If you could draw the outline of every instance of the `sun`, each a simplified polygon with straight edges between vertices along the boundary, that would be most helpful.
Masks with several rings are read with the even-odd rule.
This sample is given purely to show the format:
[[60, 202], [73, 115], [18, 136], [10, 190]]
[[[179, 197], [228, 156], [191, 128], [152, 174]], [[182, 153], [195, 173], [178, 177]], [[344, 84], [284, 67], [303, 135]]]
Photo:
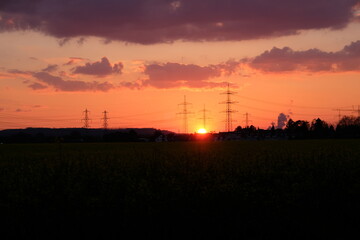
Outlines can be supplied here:
[[206, 134], [207, 132], [207, 130], [203, 128], [201, 128], [197, 130], [197, 133], [202, 134]]

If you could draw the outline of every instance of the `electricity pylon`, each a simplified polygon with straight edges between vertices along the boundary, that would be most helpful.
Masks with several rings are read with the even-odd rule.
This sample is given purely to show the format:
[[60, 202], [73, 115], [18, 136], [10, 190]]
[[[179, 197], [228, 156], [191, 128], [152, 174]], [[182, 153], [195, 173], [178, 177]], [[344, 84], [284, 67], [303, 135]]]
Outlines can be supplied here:
[[227, 110], [223, 111], [226, 115], [225, 124], [225, 130], [226, 132], [230, 132], [233, 131], [232, 124], [234, 121], [232, 118], [232, 114], [238, 111], [232, 109], [232, 105], [238, 102], [231, 100], [231, 96], [237, 93], [230, 90], [230, 85], [228, 82], [227, 90], [220, 94], [226, 94], [226, 101], [220, 103], [222, 104], [226, 104], [226, 109]]
[[249, 127], [249, 122], [253, 122], [250, 120], [249, 121], [249, 116], [250, 114], [246, 112], [244, 115], [245, 117], [244, 123], [245, 121], [245, 126], [246, 128]]
[[358, 113], [357, 114], [359, 118], [360, 116], [360, 105], [358, 105], [357, 111], [353, 105], [353, 108], [351, 109], [341, 108], [333, 109], [334, 111], [338, 111], [338, 116], [340, 122], [342, 116], [341, 114], [341, 111], [345, 111]]
[[106, 129], [104, 130], [108, 129], [108, 119], [109, 119], [107, 115], [109, 113], [105, 110], [103, 113], [103, 119], [102, 117], [103, 123], [103, 129]]
[[184, 133], [188, 133], [188, 115], [193, 113], [188, 111], [188, 106], [192, 104], [186, 101], [186, 97], [184, 94], [184, 101], [178, 105], [183, 106], [183, 110], [180, 112], [176, 114], [179, 114], [183, 116], [183, 131]]
[[83, 111], [84, 115], [84, 118], [82, 120], [84, 123], [83, 128], [90, 128], [90, 120], [89, 116], [90, 110], [89, 112], [86, 108], [84, 112]]
[[199, 111], [202, 113], [202, 117], [198, 119], [204, 120], [203, 121], [203, 128], [206, 129], [206, 120], [209, 119], [211, 119], [206, 116], [207, 111], [208, 112], [210, 111], [205, 108], [205, 103], [202, 110]]

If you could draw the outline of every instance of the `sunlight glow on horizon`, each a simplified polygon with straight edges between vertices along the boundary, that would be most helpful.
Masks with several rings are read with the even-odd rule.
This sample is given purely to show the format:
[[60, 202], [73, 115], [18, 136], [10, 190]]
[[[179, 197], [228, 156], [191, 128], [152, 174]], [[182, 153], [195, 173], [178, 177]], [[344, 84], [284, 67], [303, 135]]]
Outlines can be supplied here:
[[202, 134], [206, 134], [207, 132], [208, 131], [204, 128], [201, 128], [197, 130], [197, 133]]

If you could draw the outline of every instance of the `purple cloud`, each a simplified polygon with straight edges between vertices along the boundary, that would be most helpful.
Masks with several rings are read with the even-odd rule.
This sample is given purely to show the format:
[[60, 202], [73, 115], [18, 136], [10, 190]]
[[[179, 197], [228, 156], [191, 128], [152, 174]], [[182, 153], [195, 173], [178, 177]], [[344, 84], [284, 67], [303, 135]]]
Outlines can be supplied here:
[[122, 87], [132, 89], [138, 89], [138, 90], [142, 88], [144, 88], [142, 87], [147, 84], [144, 84], [144, 82], [145, 81], [140, 81], [138, 82], [122, 82], [120, 83], [120, 87]]
[[0, 22], [0, 31], [21, 30], [33, 30], [57, 37], [62, 45], [75, 36], [80, 39], [89, 36], [95, 36], [103, 38], [108, 41], [115, 40], [145, 44], [169, 42], [178, 40], [193, 41], [214, 41], [254, 39], [295, 34], [300, 30], [331, 28], [342, 28], [358, 17], [354, 8], [360, 0], [296, 0], [292, 1], [286, 0], [206, 0], [158, 0], [154, 1], [142, 0], [109, 0], [105, 1], [95, 0], [79, 0], [75, 1], [63, 0], [44, 1], [34, 0], [3, 0], [0, 4], [0, 11], [2, 18]]
[[16, 69], [11, 69], [7, 71], [9, 72], [8, 73], [14, 74], [25, 75], [29, 75], [33, 73], [29, 71], [24, 71]]
[[111, 89], [115, 88], [112, 84], [107, 82], [101, 83], [95, 81], [91, 82], [76, 81], [68, 80], [69, 81], [64, 80], [60, 77], [54, 76], [46, 72], [37, 72], [39, 73], [34, 73], [33, 75], [36, 79], [53, 87], [57, 90], [62, 91], [101, 91], [105, 92]]
[[117, 74], [121, 74], [123, 68], [123, 64], [121, 63], [115, 64], [112, 66], [109, 61], [106, 57], [103, 57], [100, 61], [92, 63], [87, 63], [83, 66], [78, 66], [73, 69], [73, 73], [78, 74], [94, 75], [100, 77], [101, 77], [115, 73]]
[[164, 64], [154, 64], [146, 65], [144, 73], [148, 75], [148, 79], [142, 84], [158, 88], [170, 88], [181, 87], [204, 88], [212, 88], [221, 86], [225, 85], [223, 83], [209, 82], [209, 79], [221, 76], [221, 68], [215, 65], [211, 65], [203, 67], [196, 65], [192, 64], [186, 65], [187, 64], [171, 63], [169, 62]]
[[63, 65], [67, 66], [72, 65], [77, 62], [79, 61], [83, 61], [86, 60], [86, 59], [78, 57], [71, 57], [68, 59], [70, 59], [67, 63], [63, 64]]
[[17, 112], [28, 112], [32, 110], [20, 109], [22, 108], [18, 108], [14, 111]]
[[33, 83], [27, 86], [30, 88], [34, 90], [39, 90], [47, 88], [47, 86], [39, 83], [34, 82], [36, 83]]
[[[145, 65], [144, 73], [148, 78], [143, 81], [140, 86], [149, 86], [157, 88], [176, 88], [180, 87], [201, 88], [211, 88], [222, 87], [225, 83], [211, 81], [213, 78], [235, 74], [239, 73], [242, 64], [250, 66], [252, 68], [266, 72], [290, 72], [294, 71], [313, 72], [335, 72], [360, 71], [360, 41], [353, 42], [346, 46], [342, 50], [335, 52], [327, 52], [316, 49], [311, 49], [303, 51], [295, 51], [288, 47], [280, 48], [274, 48], [259, 55], [253, 58], [237, 60], [230, 60], [224, 63], [220, 63], [215, 65], [209, 65], [204, 67], [192, 64], [166, 63], [161, 63]], [[134, 87], [128, 84], [124, 86]], [[240, 76], [247, 77], [245, 74]]]
[[338, 72], [353, 71], [360, 71], [360, 41], [356, 41], [346, 46], [342, 50], [335, 52], [325, 52], [318, 49], [312, 49], [304, 51], [295, 51], [288, 47], [280, 48], [275, 47], [269, 51], [266, 51], [260, 55], [252, 59], [243, 60], [246, 62], [253, 68], [268, 72], [272, 72], [303, 71], [317, 72], [326, 71]]
[[42, 69], [42, 71], [47, 72], [52, 72], [57, 70], [58, 69], [58, 65], [56, 64], [49, 64], [46, 68]]

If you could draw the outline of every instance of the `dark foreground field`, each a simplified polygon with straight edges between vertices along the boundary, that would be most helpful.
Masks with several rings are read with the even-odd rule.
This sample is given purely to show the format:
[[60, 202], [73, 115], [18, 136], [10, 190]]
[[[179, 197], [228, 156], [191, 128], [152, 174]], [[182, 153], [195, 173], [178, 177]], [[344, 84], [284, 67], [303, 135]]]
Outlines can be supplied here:
[[28, 238], [67, 239], [71, 237], [107, 239], [128, 239], [140, 237], [144, 239], [267, 239], [276, 237], [281, 239], [338, 238], [346, 239], [355, 234], [360, 237], [360, 140], [324, 140], [320, 141], [280, 141], [193, 143], [51, 144], [21, 145], [0, 145], [0, 216], [3, 223], [0, 228], [0, 238]]

